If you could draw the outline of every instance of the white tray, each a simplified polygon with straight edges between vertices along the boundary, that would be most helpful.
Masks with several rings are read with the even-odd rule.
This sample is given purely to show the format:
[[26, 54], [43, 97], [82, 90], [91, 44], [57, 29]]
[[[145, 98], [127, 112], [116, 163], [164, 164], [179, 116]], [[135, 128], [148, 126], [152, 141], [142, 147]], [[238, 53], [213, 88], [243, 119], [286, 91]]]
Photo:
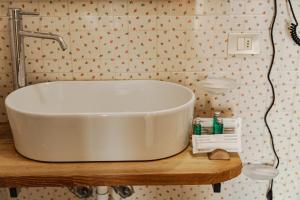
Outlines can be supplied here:
[[241, 135], [242, 119], [240, 118], [223, 118], [224, 129], [224, 133], [222, 134], [212, 134], [212, 118], [201, 118], [202, 131], [202, 135], [193, 135], [192, 138], [193, 152], [194, 154], [211, 152], [216, 149], [223, 149], [229, 152], [241, 152], [242, 147], [241, 146]]

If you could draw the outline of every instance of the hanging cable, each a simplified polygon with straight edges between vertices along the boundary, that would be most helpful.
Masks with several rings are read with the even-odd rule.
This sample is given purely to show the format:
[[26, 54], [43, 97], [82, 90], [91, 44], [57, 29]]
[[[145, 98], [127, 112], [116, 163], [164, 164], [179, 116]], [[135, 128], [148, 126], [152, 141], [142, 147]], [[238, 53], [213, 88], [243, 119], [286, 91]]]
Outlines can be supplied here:
[[297, 33], [297, 30], [298, 22], [296, 17], [294, 11], [292, 4], [290, 0], [287, 0], [288, 4], [289, 4], [290, 10], [291, 12], [295, 23], [291, 23], [290, 28], [290, 33], [292, 38], [296, 44], [300, 46], [300, 39]]
[[[275, 102], [275, 97], [276, 99], [275, 93], [274, 86], [272, 82], [270, 77], [271, 73], [274, 63], [276, 52], [274, 40], [274, 27], [277, 16], [277, 0], [274, 0], [274, 11], [273, 18], [270, 31], [270, 35], [272, 46], [272, 56], [271, 61], [268, 72], [267, 76], [269, 84], [270, 84], [272, 93], [272, 100], [265, 114], [264, 119], [265, 124], [268, 130], [268, 132], [270, 136], [272, 149], [276, 158], [276, 163], [275, 168], [277, 169], [279, 165], [280, 161], [278, 154], [277, 154], [274, 142], [274, 138], [271, 130], [268, 123], [267, 118], [269, 113], [273, 106]], [[268, 200], [272, 200], [273, 198], [273, 178], [270, 182], [270, 185], [266, 196]]]

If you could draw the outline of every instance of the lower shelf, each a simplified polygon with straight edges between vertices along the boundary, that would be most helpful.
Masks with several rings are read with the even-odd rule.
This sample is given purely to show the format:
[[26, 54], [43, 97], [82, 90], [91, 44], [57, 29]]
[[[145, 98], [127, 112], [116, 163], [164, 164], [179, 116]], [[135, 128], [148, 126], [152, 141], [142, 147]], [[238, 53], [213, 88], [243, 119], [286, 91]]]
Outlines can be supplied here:
[[30, 160], [23, 157], [15, 151], [12, 138], [10, 136], [9, 129], [7, 124], [0, 124], [0, 187], [23, 187], [56, 186], [75, 186], [84, 185], [97, 186], [106, 185], [110, 186], [115, 185], [190, 185], [213, 184], [220, 183], [231, 179], [237, 176], [241, 173], [242, 165], [239, 155], [232, 152], [230, 160], [209, 160], [206, 154], [201, 154], [195, 157], [191, 153], [191, 148], [188, 148], [179, 154], [169, 158], [154, 161], [132, 162], [101, 162], [79, 163], [47, 163]]

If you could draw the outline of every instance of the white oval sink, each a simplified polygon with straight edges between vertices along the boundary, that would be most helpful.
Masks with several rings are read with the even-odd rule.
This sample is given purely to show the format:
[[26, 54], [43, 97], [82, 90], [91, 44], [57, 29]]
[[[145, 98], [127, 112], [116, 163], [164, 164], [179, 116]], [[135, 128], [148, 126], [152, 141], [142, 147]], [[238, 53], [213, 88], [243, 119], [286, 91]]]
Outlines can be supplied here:
[[180, 85], [167, 82], [147, 80], [131, 80], [129, 81], [68, 81], [43, 83], [25, 87], [17, 90], [8, 95], [5, 102], [15, 144], [17, 151], [26, 157], [37, 160], [55, 162], [88, 161], [118, 161], [141, 160], [150, 160], [168, 157], [178, 153], [186, 148], [189, 142], [189, 133], [192, 122], [195, 97], [191, 90]]

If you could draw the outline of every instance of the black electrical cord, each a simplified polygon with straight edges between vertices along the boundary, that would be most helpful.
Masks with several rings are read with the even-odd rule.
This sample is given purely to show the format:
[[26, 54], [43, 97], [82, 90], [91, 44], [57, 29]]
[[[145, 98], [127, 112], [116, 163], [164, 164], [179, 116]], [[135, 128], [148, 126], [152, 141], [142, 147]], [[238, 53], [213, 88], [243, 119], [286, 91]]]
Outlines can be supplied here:
[[300, 39], [297, 33], [297, 30], [298, 22], [296, 17], [294, 11], [292, 4], [290, 0], [287, 0], [293, 17], [295, 23], [291, 23], [290, 28], [290, 33], [292, 38], [296, 44], [300, 46]]
[[[274, 86], [271, 80], [270, 76], [273, 66], [275, 58], [276, 52], [274, 40], [274, 27], [277, 16], [277, 0], [274, 0], [274, 11], [273, 18], [270, 31], [270, 35], [272, 46], [272, 56], [270, 65], [267, 76], [268, 77], [268, 81], [271, 87], [272, 95], [272, 100], [266, 112], [264, 117], [264, 121], [269, 133], [271, 141], [272, 149], [276, 158], [276, 164], [275, 168], [277, 169], [279, 165], [280, 162], [279, 157], [276, 151], [274, 141], [273, 135], [268, 123], [267, 120], [268, 115], [273, 106], [275, 102], [275, 93]], [[272, 200], [273, 198], [273, 178], [270, 183], [269, 189], [268, 189], [266, 197], [268, 200]]]

